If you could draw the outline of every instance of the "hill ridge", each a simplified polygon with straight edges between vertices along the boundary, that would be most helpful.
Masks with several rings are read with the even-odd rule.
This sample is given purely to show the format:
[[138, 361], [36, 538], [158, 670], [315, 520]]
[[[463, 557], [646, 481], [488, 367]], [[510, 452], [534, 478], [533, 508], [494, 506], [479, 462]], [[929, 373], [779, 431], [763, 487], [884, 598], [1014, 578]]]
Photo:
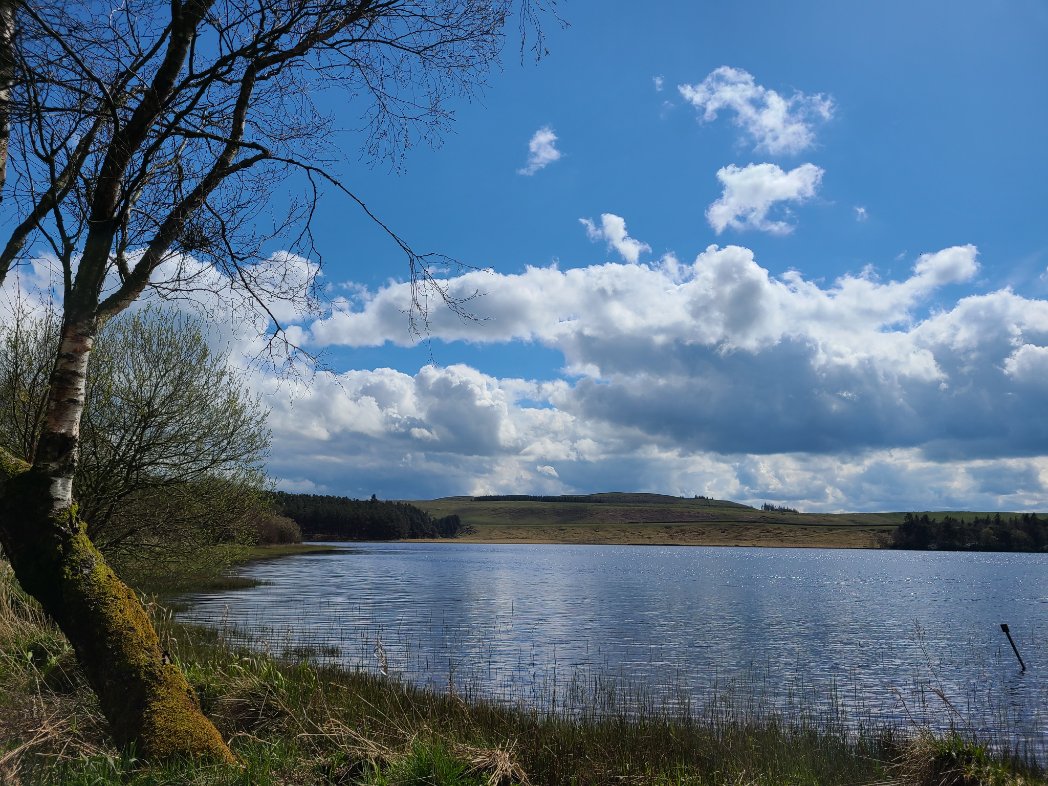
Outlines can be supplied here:
[[474, 502], [533, 502], [559, 504], [633, 504], [698, 505], [704, 507], [735, 507], [753, 510], [750, 506], [735, 502], [698, 496], [692, 497], [684, 497], [648, 492], [632, 492], [610, 491], [583, 494], [547, 495], [517, 494], [479, 495], [468, 497], [451, 497], [442, 499], [467, 500]]

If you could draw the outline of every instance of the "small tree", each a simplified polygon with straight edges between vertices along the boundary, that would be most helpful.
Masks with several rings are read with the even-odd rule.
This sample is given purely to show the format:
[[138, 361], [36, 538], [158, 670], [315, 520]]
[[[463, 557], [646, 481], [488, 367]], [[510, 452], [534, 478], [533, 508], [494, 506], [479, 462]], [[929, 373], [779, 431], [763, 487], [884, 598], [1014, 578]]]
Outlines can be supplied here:
[[24, 301], [18, 299], [12, 305], [11, 323], [0, 325], [0, 448], [6, 449], [14, 456], [30, 463], [33, 459], [37, 441], [43, 426], [46, 407], [49, 377], [56, 360], [60, 323], [53, 311], [48, 310], [41, 314], [33, 314]]
[[[253, 522], [264, 510], [262, 461], [270, 444], [265, 411], [224, 358], [210, 350], [199, 320], [170, 310], [151, 307], [113, 319], [101, 328], [89, 365], [81, 438], [80, 458], [74, 480], [81, 517], [90, 523], [89, 535], [110, 561], [138, 575], [193, 569], [197, 552], [218, 542], [245, 541], [253, 538]], [[0, 325], [0, 447], [29, 462], [42, 425], [49, 369], [54, 366], [59, 325], [53, 313], [34, 315], [16, 305], [12, 325]]]
[[[443, 101], [449, 94], [470, 92], [499, 52], [511, 0], [169, 0], [126, 0], [113, 6], [88, 0], [0, 0], [0, 134], [11, 133], [0, 142], [0, 156], [9, 151], [5, 204], [18, 210], [12, 233], [0, 252], [0, 284], [32, 240], [45, 242], [63, 271], [59, 349], [50, 379], [47, 409], [30, 467], [0, 453], [0, 541], [22, 586], [42, 603], [70, 640], [119, 744], [135, 743], [144, 756], [203, 755], [229, 760], [232, 754], [204, 716], [183, 676], [164, 654], [151, 623], [132, 592], [120, 582], [92, 543], [73, 497], [90, 359], [100, 325], [138, 298], [148, 286], [174, 293], [200, 286], [202, 270], [217, 271], [227, 285], [267, 310], [275, 299], [301, 299], [310, 284], [270, 254], [274, 237], [291, 249], [310, 250], [308, 220], [322, 183], [341, 190], [366, 210], [362, 201], [320, 166], [332, 125], [310, 101], [315, 91], [340, 88], [363, 112], [369, 133], [365, 151], [373, 157], [395, 153], [413, 136], [432, 137], [451, 119]], [[304, 198], [263, 233], [255, 219], [275, 186], [297, 172], [308, 184]], [[435, 284], [422, 257], [390, 231], [407, 256], [414, 284]], [[271, 338], [280, 339], [281, 327], [275, 319]], [[532, 18], [526, 0], [520, 18]]]
[[265, 410], [224, 358], [210, 351], [201, 324], [184, 315], [149, 309], [115, 319], [102, 328], [89, 365], [80, 462], [75, 480], [82, 517], [91, 524], [92, 539], [100, 545], [142, 542], [136, 535], [148, 528], [158, 529], [139, 513], [129, 516], [126, 509], [133, 498], [159, 498], [190, 486], [208, 500], [222, 487], [261, 488], [262, 462], [270, 446]]

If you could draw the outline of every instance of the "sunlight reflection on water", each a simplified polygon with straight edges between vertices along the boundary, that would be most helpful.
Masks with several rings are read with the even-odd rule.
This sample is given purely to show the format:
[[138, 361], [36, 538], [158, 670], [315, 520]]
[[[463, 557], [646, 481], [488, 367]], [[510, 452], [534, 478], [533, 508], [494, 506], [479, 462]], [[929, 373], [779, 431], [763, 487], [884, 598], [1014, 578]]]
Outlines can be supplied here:
[[[812, 710], [861, 722], [917, 723], [942, 728], [950, 722], [1027, 748], [1043, 757], [1048, 747], [1048, 568], [1047, 555], [734, 548], [380, 543], [355, 545], [337, 554], [301, 556], [255, 563], [244, 574], [267, 583], [252, 589], [194, 596], [184, 619], [243, 630], [274, 652], [317, 647], [322, 658], [440, 688], [546, 707], [614, 686], [626, 700], [675, 710], [699, 705], [727, 692], [759, 709]], [[1008, 621], [1029, 670], [1022, 674], [998, 624]]]

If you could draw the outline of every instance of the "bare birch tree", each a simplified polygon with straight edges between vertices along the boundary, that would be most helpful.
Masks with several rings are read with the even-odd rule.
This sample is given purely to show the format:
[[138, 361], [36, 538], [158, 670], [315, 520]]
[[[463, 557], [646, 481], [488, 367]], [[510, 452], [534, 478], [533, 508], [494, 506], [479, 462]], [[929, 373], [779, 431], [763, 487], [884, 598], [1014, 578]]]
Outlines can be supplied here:
[[[50, 377], [47, 411], [30, 466], [0, 454], [0, 541], [22, 587], [39, 600], [71, 641], [119, 744], [134, 744], [146, 758], [196, 754], [229, 761], [232, 756], [175, 665], [164, 654], [150, 622], [134, 595], [107, 566], [78, 514], [73, 487], [90, 354], [100, 325], [152, 287], [170, 293], [189, 291], [210, 279], [200, 271], [219, 271], [226, 285], [268, 310], [276, 299], [305, 297], [302, 282], [271, 261], [274, 239], [286, 250], [311, 252], [309, 219], [322, 188], [340, 191], [378, 222], [361, 200], [322, 165], [336, 155], [325, 146], [333, 125], [311, 100], [319, 90], [340, 90], [348, 105], [363, 110], [367, 156], [397, 155], [409, 140], [436, 136], [452, 117], [445, 100], [474, 90], [500, 51], [512, 0], [126, 0], [110, 5], [100, 0], [0, 0], [0, 156], [6, 155], [5, 212], [17, 213], [0, 251], [0, 282], [41, 243], [62, 268], [59, 354]], [[305, 192], [278, 220], [258, 220], [275, 187], [291, 178], [306, 184]], [[415, 285], [434, 284], [425, 258], [379, 221], [405, 254]], [[532, 21], [535, 10], [525, 1], [518, 18]], [[279, 336], [282, 327], [273, 319], [270, 336]]]

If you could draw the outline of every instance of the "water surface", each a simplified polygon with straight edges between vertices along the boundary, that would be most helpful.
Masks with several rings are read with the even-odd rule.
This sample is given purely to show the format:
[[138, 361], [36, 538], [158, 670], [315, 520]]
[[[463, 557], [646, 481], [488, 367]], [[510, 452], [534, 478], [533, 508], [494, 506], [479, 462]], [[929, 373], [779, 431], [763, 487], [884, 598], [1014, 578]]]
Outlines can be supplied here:
[[[1048, 555], [738, 548], [381, 543], [352, 546], [337, 554], [300, 556], [251, 564], [244, 573], [266, 583], [253, 589], [195, 596], [188, 619], [250, 631], [277, 653], [304, 645], [319, 646], [323, 656], [355, 667], [390, 673], [411, 681], [534, 704], [564, 703], [566, 696], [616, 684], [634, 700], [699, 708], [715, 694], [796, 711], [801, 705], [848, 716], [850, 722], [955, 724], [1044, 749], [1048, 718]], [[999, 627], [1008, 622], [1028, 668], [1023, 674]]]

